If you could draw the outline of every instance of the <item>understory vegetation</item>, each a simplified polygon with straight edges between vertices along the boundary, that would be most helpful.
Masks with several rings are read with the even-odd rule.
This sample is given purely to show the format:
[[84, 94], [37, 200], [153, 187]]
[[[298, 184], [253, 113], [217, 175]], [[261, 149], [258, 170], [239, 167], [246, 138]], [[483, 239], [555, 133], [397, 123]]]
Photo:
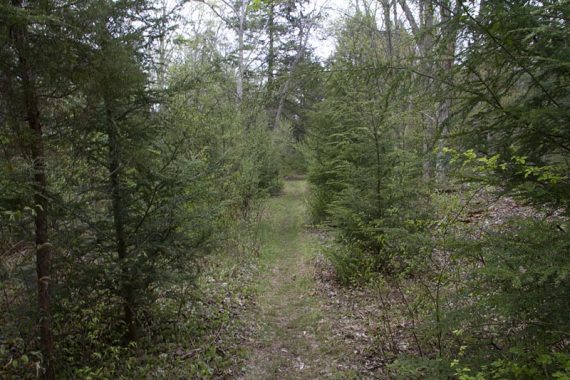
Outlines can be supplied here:
[[[1, 283], [0, 378], [71, 378], [210, 377], [232, 368], [231, 361], [237, 361], [237, 342], [222, 350], [217, 341], [234, 335], [223, 332], [234, 324], [231, 305], [224, 306], [226, 291], [219, 284], [237, 287], [235, 280], [249, 266], [258, 248], [256, 230], [263, 199], [280, 190], [277, 144], [268, 129], [265, 105], [255, 102], [254, 92], [246, 88], [236, 102], [236, 77], [209, 29], [187, 39], [168, 37], [175, 17], [150, 1], [92, 1], [77, 3], [57, 1], [44, 3], [4, 2], [0, 4], [1, 123], [0, 208]], [[178, 59], [165, 65], [167, 37], [177, 48]], [[234, 268], [225, 281], [211, 268], [212, 257], [222, 258], [215, 267], [218, 272]]]
[[[326, 352], [328, 371], [357, 378], [410, 379], [570, 379], [570, 1], [363, 0], [345, 3], [343, 13], [318, 0], [157, 1], [145, 0], [28, 1], [0, 0], [0, 377], [9, 379], [238, 378], [246, 373], [249, 351], [244, 343], [258, 340], [252, 327], [256, 304], [275, 314], [282, 309], [297, 317], [302, 335], [288, 337], [322, 363], [319, 353]], [[328, 264], [316, 263], [317, 277], [329, 287], [364, 293], [363, 302], [377, 305], [367, 356], [325, 335], [342, 325], [329, 321], [311, 281], [288, 279], [291, 262], [278, 254], [297, 255], [305, 266], [312, 261], [309, 251], [323, 251]], [[308, 181], [308, 221], [319, 239], [319, 247], [305, 247], [298, 235], [304, 222], [304, 183], [292, 186], [295, 204], [279, 203], [280, 220], [297, 219], [288, 229], [267, 226], [267, 199], [283, 195], [284, 181], [304, 178]], [[271, 286], [286, 307], [271, 307], [272, 297], [259, 298], [259, 278]], [[283, 273], [271, 277], [259, 265], [265, 248]], [[368, 363], [364, 373], [345, 363], [342, 371], [332, 365], [334, 356]], [[310, 323], [290, 305], [306, 306], [310, 320], [328, 326], [312, 336]], [[325, 25], [335, 48], [316, 48]], [[298, 244], [287, 248], [283, 230]], [[263, 246], [263, 232], [271, 231], [272, 241]], [[273, 351], [277, 344], [265, 342], [257, 346]], [[280, 316], [273, 316], [272, 325], [284, 328]], [[292, 288], [304, 292], [294, 304]], [[292, 287], [279, 287], [276, 281], [292, 281]], [[265, 374], [270, 372], [257, 364], [252, 370]], [[300, 274], [312, 276], [313, 271], [303, 267]], [[286, 350], [290, 360], [306, 364]], [[320, 374], [318, 367], [304, 373]]]
[[377, 333], [380, 347], [377, 352], [389, 366], [381, 372], [392, 379], [507, 379], [568, 378], [570, 374], [569, 335], [570, 243], [568, 232], [568, 99], [567, 42], [568, 2], [494, 2], [475, 3], [451, 2], [419, 2], [420, 8], [405, 14], [408, 29], [386, 10], [396, 4], [383, 1], [384, 29], [377, 29], [377, 16], [371, 3], [355, 13], [338, 32], [337, 48], [325, 70], [328, 76], [324, 98], [311, 112], [309, 178], [313, 188], [310, 208], [312, 219], [329, 229], [335, 243], [326, 250], [339, 282], [348, 286], [366, 286], [374, 290], [383, 309]]

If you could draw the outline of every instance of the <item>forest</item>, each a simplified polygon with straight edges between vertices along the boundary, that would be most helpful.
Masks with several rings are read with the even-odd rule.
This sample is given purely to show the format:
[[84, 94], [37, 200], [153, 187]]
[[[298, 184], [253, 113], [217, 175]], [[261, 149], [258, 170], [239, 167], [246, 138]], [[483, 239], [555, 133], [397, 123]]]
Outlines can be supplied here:
[[570, 380], [570, 0], [0, 0], [0, 379], [345, 379]]

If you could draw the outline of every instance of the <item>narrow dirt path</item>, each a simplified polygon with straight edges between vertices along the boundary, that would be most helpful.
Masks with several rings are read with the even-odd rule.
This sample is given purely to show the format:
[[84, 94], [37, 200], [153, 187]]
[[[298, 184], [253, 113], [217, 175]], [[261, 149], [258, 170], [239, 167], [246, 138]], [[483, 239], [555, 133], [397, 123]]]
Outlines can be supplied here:
[[262, 250], [261, 263], [261, 275], [258, 291], [258, 305], [252, 318], [257, 334], [247, 348], [249, 359], [242, 379], [343, 379], [351, 377], [349, 373], [341, 372], [344, 346], [337, 341], [330, 332], [331, 326], [315, 288], [313, 259], [317, 249], [317, 241], [304, 227], [306, 220], [305, 198], [306, 188], [306, 181], [286, 181], [283, 196], [271, 199], [266, 215], [261, 227]]

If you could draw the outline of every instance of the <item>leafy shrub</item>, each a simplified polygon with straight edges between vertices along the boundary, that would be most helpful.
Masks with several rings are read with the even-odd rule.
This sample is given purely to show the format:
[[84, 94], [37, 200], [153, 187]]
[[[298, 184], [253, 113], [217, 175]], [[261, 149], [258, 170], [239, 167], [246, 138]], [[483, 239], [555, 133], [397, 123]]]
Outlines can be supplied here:
[[[438, 292], [440, 299], [428, 302], [429, 307], [423, 310], [417, 333], [423, 335], [425, 341], [443, 349], [438, 349], [439, 355], [423, 364], [399, 360], [398, 370], [406, 373], [444, 363], [447, 369], [453, 369], [455, 376], [460, 379], [517, 379], [562, 378], [568, 377], [570, 352], [567, 340], [570, 329], [569, 317], [570, 313], [569, 293], [570, 285], [570, 240], [559, 220], [519, 219], [513, 218], [500, 225], [495, 225], [484, 230], [481, 236], [469, 234], [464, 230], [453, 238], [447, 237], [447, 248], [452, 255], [443, 268], [443, 286]], [[434, 286], [434, 281], [428, 277], [417, 281], [426, 282], [426, 289]], [[438, 314], [439, 324], [429, 314]]]

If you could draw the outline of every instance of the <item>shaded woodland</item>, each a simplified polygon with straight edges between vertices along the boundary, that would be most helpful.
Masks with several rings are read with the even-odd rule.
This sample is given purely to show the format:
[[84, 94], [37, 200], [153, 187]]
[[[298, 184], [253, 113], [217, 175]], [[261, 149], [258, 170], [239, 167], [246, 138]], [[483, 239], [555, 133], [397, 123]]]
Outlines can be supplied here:
[[[319, 242], [305, 255], [315, 271], [301, 270], [317, 284], [306, 295], [322, 302], [334, 336], [338, 335], [353, 366], [339, 367], [322, 378], [441, 379], [570, 379], [570, 2], [507, 0], [357, 0], [340, 5], [333, 1], [285, 0], [155, 1], [147, 0], [0, 0], [0, 378], [14, 379], [248, 378], [248, 341], [256, 341], [256, 307], [272, 304], [259, 288], [259, 279], [268, 278], [266, 255], [291, 252], [277, 231], [285, 231], [302, 247], [309, 232]], [[286, 208], [295, 209], [296, 224], [268, 227], [270, 221], [288, 222]], [[362, 329], [351, 322], [360, 311], [367, 321]], [[300, 202], [304, 185], [290, 182], [307, 179], [307, 203]], [[352, 346], [359, 336], [366, 338], [363, 347]], [[326, 38], [335, 44], [323, 53]]]

